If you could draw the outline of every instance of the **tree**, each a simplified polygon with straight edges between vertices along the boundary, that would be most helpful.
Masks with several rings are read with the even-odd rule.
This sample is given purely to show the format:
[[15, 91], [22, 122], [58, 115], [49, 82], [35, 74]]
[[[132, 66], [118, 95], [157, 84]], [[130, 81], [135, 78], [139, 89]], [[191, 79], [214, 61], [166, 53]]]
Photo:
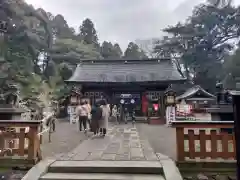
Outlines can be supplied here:
[[131, 41], [128, 45], [128, 46], [124, 53], [124, 58], [129, 59], [142, 59], [147, 58], [147, 57], [143, 51], [138, 47], [138, 45], [132, 42]]
[[146, 39], [140, 40], [142, 39], [138, 39], [134, 42], [139, 46], [139, 48], [143, 50], [146, 55], [151, 58], [155, 58], [156, 56], [154, 52], [154, 49], [155, 45], [154, 47], [155, 42], [158, 42], [159, 40], [159, 38], [152, 38], [150, 39]]
[[[44, 52], [48, 52], [52, 47], [52, 32], [48, 18], [48, 17], [44, 10], [40, 9], [35, 10], [32, 6], [27, 5], [24, 1], [18, 0], [13, 0], [11, 1], [4, 1], [1, 8], [1, 13], [4, 17], [8, 25], [8, 28], [2, 39], [1, 48], [2, 52], [1, 63], [0, 67], [1, 69], [0, 77], [1, 75], [0, 89], [2, 92], [6, 90], [9, 85], [14, 84], [18, 87], [20, 91], [20, 95], [21, 99], [29, 100], [35, 104], [37, 104], [38, 98], [40, 92], [44, 92], [44, 87], [42, 90], [40, 86], [43, 82], [43, 74], [41, 74], [41, 67], [39, 67], [38, 57], [40, 53]], [[29, 105], [31, 106], [34, 104], [30, 103]], [[50, 58], [47, 59], [51, 62]], [[38, 74], [34, 73], [37, 72]]]
[[114, 44], [114, 47], [111, 42], [104, 41], [102, 44], [101, 49], [101, 54], [104, 59], [120, 59], [122, 55], [122, 52], [120, 46], [118, 44]]
[[[179, 23], [176, 25], [164, 29], [165, 32], [172, 34], [172, 37], [165, 38], [165, 40], [159, 42], [155, 48], [155, 52], [160, 56], [167, 56], [174, 57], [179, 65], [179, 70], [184, 70], [187, 78], [193, 80], [197, 84], [201, 85], [207, 89], [213, 89], [217, 79], [221, 79], [222, 74], [220, 74], [222, 66], [222, 62], [224, 58], [233, 47], [232, 43], [228, 40], [236, 39], [239, 35], [239, 9], [233, 6], [229, 1], [225, 2], [220, 0], [205, 4], [201, 4], [195, 8], [191, 17], [184, 23]], [[184, 69], [180, 67], [184, 65]]]
[[4, 69], [7, 70], [7, 76], [5, 76], [4, 82], [14, 83], [18, 83], [18, 76], [29, 75], [34, 69], [35, 64], [31, 59], [36, 59], [40, 49], [41, 49], [47, 46], [47, 41], [44, 37], [46, 32], [46, 26], [42, 29], [39, 24], [44, 21], [42, 16], [31, 7], [22, 1], [11, 0], [13, 1], [4, 1], [2, 5], [1, 12], [3, 14], [8, 25], [8, 28], [2, 40], [2, 60], [5, 62], [1, 65], [3, 66], [7, 64]]
[[121, 58], [123, 53], [121, 49], [121, 48], [117, 42], [115, 45], [114, 43], [113, 49], [114, 47], [115, 56]]
[[[179, 39], [175, 38], [171, 38], [167, 36], [164, 36], [163, 38], [154, 42], [156, 45], [154, 48], [154, 52], [158, 58], [171, 58], [172, 60], [175, 64], [177, 69], [183, 77], [185, 74], [188, 78], [189, 80], [189, 76], [188, 67], [186, 63], [184, 64], [184, 61], [182, 61], [181, 56], [183, 56], [184, 50], [182, 47], [187, 48], [183, 45], [185, 44], [180, 44]], [[182, 65], [184, 65], [184, 68], [183, 70]], [[188, 72], [184, 73], [184, 70]]]
[[80, 33], [79, 35], [81, 39], [82, 39], [84, 43], [89, 44], [94, 44], [95, 47], [99, 47], [97, 32], [96, 32], [93, 22], [89, 19], [88, 18], [86, 19], [82, 22], [82, 24], [79, 29]]
[[236, 83], [239, 82], [240, 78], [240, 48], [238, 48], [233, 55], [232, 55], [227, 58], [229, 59], [225, 61], [224, 66], [224, 70], [225, 78], [223, 80], [224, 86], [225, 88], [234, 89], [236, 88]]
[[72, 38], [74, 35], [74, 29], [70, 28], [67, 23], [63, 16], [59, 14], [54, 17], [53, 17], [51, 21], [51, 25], [53, 30], [53, 34], [54, 34], [56, 38]]
[[104, 59], [107, 59], [113, 57], [113, 44], [112, 46], [111, 42], [104, 41], [102, 44], [101, 49], [101, 54]]
[[53, 61], [57, 64], [60, 63], [65, 62], [71, 65], [76, 66], [82, 58], [83, 59], [100, 59], [101, 57], [100, 53], [97, 50], [94, 46], [93, 44], [85, 44], [84, 42], [80, 42], [76, 40], [70, 39], [56, 39], [56, 40], [51, 52]]

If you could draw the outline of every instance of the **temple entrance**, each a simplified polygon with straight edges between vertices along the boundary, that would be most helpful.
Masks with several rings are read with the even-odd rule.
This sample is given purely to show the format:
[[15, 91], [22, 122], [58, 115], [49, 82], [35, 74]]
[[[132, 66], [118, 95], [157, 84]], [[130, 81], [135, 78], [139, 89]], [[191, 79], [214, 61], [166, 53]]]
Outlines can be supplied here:
[[135, 110], [134, 111], [136, 116], [140, 116], [142, 115], [141, 106], [141, 93], [139, 92], [126, 92], [118, 93], [118, 92], [113, 94], [113, 104], [117, 105], [118, 107], [122, 106], [122, 107], [130, 109], [128, 108], [132, 107], [131, 108]]
[[116, 91], [114, 90], [116, 89], [111, 89], [107, 91], [106, 89], [99, 89], [98, 91], [94, 91], [88, 90], [83, 93], [83, 97], [89, 99], [90, 104], [93, 105], [98, 101], [102, 99], [106, 99], [108, 103], [109, 103], [111, 108], [115, 105], [119, 108], [122, 112], [124, 108], [129, 108], [131, 106], [132, 109], [134, 109], [134, 115], [138, 117], [140, 116], [159, 117], [163, 117], [165, 113], [165, 107], [163, 101], [163, 97], [164, 91], [146, 91], [143, 89], [139, 89], [139, 91], [134, 90], [130, 91], [129, 89], [123, 89]]

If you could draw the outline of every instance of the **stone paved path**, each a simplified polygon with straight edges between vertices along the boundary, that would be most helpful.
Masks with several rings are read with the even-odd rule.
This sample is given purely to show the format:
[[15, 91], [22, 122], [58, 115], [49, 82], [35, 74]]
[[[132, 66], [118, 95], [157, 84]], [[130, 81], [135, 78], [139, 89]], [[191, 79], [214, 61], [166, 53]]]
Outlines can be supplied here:
[[101, 137], [86, 140], [77, 147], [72, 151], [68, 153], [58, 157], [58, 160], [112, 160], [119, 161], [117, 160], [125, 161], [129, 160], [140, 161], [147, 160], [149, 161], [158, 160], [156, 155], [147, 140], [140, 138], [139, 134], [136, 128], [131, 124], [123, 125], [116, 125], [109, 128], [107, 136], [103, 138], [99, 138]]
[[136, 124], [137, 129], [141, 138], [146, 138], [149, 142], [153, 149], [155, 153], [161, 153], [173, 159], [174, 160], [176, 160], [176, 132], [175, 128], [168, 127], [164, 125], [151, 125], [139, 123], [140, 124]]

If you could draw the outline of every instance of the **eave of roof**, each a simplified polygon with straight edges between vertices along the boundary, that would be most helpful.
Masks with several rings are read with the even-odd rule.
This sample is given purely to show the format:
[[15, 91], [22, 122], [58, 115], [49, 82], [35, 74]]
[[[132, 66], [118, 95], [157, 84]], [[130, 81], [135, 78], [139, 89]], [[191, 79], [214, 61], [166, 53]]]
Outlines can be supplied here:
[[215, 98], [208, 98], [202, 97], [204, 98], [191, 98], [185, 99], [188, 101], [215, 101]]
[[214, 94], [209, 93], [202, 88], [201, 86], [197, 85], [189, 89], [184, 93], [181, 95], [177, 97], [176, 96], [176, 100], [187, 99], [187, 98], [192, 96], [198, 92], [199, 91], [201, 91], [205, 94], [211, 98], [216, 98], [216, 96], [212, 95]]

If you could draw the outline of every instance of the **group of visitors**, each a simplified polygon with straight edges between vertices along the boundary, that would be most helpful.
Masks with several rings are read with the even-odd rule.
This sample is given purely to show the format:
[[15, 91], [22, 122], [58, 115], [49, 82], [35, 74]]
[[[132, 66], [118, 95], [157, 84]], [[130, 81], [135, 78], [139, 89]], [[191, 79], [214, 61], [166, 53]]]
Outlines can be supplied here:
[[[85, 134], [87, 131], [87, 124], [89, 125], [90, 129], [94, 134], [95, 136], [98, 135], [105, 137], [104, 136], [106, 135], [108, 127], [108, 121], [110, 114], [110, 108], [106, 100], [101, 100], [103, 101], [96, 102], [96, 103], [92, 108], [91, 105], [86, 101], [81, 101], [80, 105], [77, 108], [77, 114], [79, 118], [79, 129], [80, 131], [84, 130]], [[83, 126], [83, 130], [82, 128]]]
[[120, 124], [122, 120], [126, 125], [127, 123], [129, 118], [131, 119], [132, 123], [135, 123], [135, 110], [133, 106], [128, 106], [130, 105], [126, 106], [127, 105], [123, 106], [123, 104], [121, 107], [117, 107], [117, 105], [114, 105], [112, 109], [112, 118], [119, 124]]

